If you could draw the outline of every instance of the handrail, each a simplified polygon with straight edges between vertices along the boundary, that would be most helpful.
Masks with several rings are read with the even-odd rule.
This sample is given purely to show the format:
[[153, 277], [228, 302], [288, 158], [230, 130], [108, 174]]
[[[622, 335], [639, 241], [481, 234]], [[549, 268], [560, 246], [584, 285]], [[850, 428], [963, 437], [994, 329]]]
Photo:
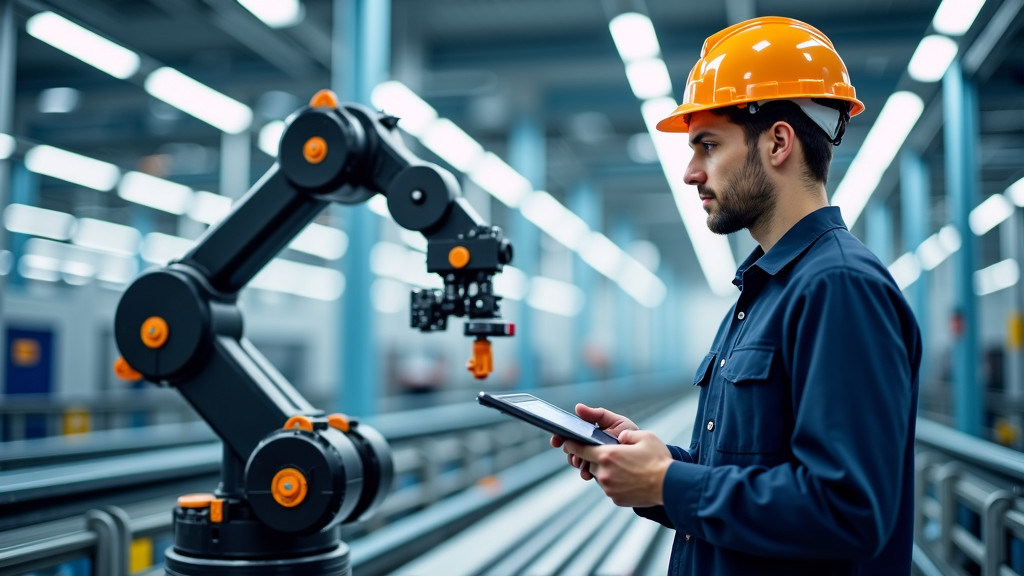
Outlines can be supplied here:
[[917, 424], [916, 443], [982, 468], [989, 472], [998, 474], [1008, 479], [1024, 482], [1024, 454], [964, 433], [926, 419], [918, 419]]
[[[565, 461], [552, 452], [544, 450], [545, 443], [539, 441], [544, 435], [540, 430], [510, 419], [493, 410], [484, 409], [472, 403], [462, 403], [467, 414], [482, 415], [483, 420], [496, 422], [500, 425], [487, 430], [515, 430], [519, 434], [509, 435], [503, 432], [494, 440], [486, 443], [486, 448], [471, 447], [469, 442], [459, 442], [472, 450], [474, 458], [466, 458], [457, 454], [440, 455], [446, 450], [434, 453], [416, 448], [418, 441], [439, 443], [440, 439], [407, 434], [397, 423], [392, 431], [396, 438], [407, 440], [398, 450], [405, 452], [425, 452], [424, 457], [465, 458], [462, 465], [467, 466], [477, 455], [483, 459], [503, 460], [507, 462], [524, 462], [529, 454], [535, 453], [539, 450], [545, 452], [545, 463], [538, 461], [530, 478], [519, 480], [519, 489], [511, 490], [516, 484], [512, 478], [505, 477], [504, 489], [509, 496], [557, 470], [563, 469]], [[76, 556], [91, 556], [102, 557], [111, 563], [126, 551], [118, 548], [122, 540], [116, 530], [105, 535], [99, 532], [102, 523], [94, 523], [83, 530], [78, 528], [57, 538], [14, 544], [9, 537], [5, 548], [4, 541], [5, 533], [0, 532], [0, 575], [11, 574], [10, 570], [19, 570], [14, 574], [21, 574], [23, 567], [30, 566], [34, 569], [51, 567], [70, 560]], [[364, 539], [359, 537], [358, 526], [347, 538], [353, 545], [353, 561], [357, 558], [360, 563], [371, 563], [378, 558], [383, 549], [386, 554], [390, 544], [407, 541], [392, 531], [389, 538]], [[170, 513], [143, 513], [125, 524], [125, 532], [132, 537], [143, 537], [169, 533], [171, 521]], [[599, 402], [610, 403], [625, 399], [634, 402], [647, 400], [647, 407], [656, 411], [664, 406], [655, 400], [669, 392], [669, 388], [656, 386], [647, 389], [647, 394], [643, 397], [636, 396], [636, 388], [616, 383], [612, 392], [605, 391]], [[464, 501], [447, 521], [461, 522], [471, 518], [462, 519], [462, 515], [477, 515], [491, 506], [481, 501], [470, 504]], [[557, 399], [562, 396], [594, 402], [593, 395], [583, 394], [572, 386], [567, 386], [551, 395], [546, 387], [541, 395], [546, 398]], [[443, 441], [450, 442], [467, 437], [462, 431], [464, 422], [460, 420], [446, 424], [446, 429], [453, 430], [451, 438]], [[124, 511], [110, 506], [104, 510], [90, 510], [87, 516], [116, 517], [124, 515]], [[66, 537], [77, 543], [71, 548], [62, 548], [66, 553], [58, 557], [52, 556], [57, 550], [56, 544]], [[468, 478], [479, 470], [466, 468], [460, 489], [475, 484], [476, 478]], [[436, 517], [438, 512], [442, 511], [441, 507], [430, 507], [432, 517]], [[435, 499], [451, 495], [452, 491], [434, 494]], [[415, 508], [391, 510], [398, 513], [408, 512]], [[427, 462], [421, 465], [439, 467], [437, 462]], [[443, 424], [443, 420], [439, 422], [429, 420], [423, 423]], [[510, 452], [503, 458], [497, 458], [501, 452]], [[90, 536], [95, 539], [90, 543], [84, 539]], [[116, 527], [117, 522], [103, 524]], [[109, 572], [116, 576], [120, 576], [121, 572]], [[412, 420], [407, 412], [405, 420]], [[498, 474], [495, 470], [484, 474]], [[8, 531], [8, 536], [19, 531]], [[421, 504], [431, 503], [423, 500]], [[430, 492], [429, 487], [423, 489]]]

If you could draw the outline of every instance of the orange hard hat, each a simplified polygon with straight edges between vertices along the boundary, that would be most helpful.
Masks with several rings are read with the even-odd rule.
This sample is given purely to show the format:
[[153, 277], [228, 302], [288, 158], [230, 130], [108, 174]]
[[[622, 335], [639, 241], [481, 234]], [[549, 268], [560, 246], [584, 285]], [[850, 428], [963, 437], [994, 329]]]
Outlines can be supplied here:
[[656, 125], [659, 130], [667, 132], [688, 132], [690, 113], [732, 105], [741, 106], [768, 100], [821, 98], [841, 100], [850, 103], [849, 115], [853, 116], [863, 111], [865, 105], [857, 99], [846, 67], [830, 40], [816, 28], [798, 20], [782, 17], [759, 17], [733, 25], [707, 38], [702, 48], [700, 57], [688, 77], [682, 102], [674, 112]]

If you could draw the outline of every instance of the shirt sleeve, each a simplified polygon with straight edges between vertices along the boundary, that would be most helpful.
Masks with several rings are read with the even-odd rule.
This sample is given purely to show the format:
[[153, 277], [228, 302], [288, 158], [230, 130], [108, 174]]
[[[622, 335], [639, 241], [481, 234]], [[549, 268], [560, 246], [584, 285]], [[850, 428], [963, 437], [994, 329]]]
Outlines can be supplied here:
[[920, 340], [915, 321], [894, 286], [880, 278], [848, 269], [821, 273], [788, 310], [782, 353], [794, 396], [794, 429], [790, 438], [791, 461], [775, 467], [730, 465], [710, 467], [682, 461], [672, 463], [663, 482], [664, 508], [671, 524], [712, 544], [761, 556], [804, 558], [820, 557], [858, 558], [875, 556], [885, 544], [897, 521], [906, 459], [912, 449], [913, 399]]

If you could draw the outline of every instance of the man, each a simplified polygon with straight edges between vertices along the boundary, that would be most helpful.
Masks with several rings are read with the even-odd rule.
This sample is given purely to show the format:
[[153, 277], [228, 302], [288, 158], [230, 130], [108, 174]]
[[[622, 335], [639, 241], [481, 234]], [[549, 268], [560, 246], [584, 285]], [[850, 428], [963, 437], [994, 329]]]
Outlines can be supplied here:
[[682, 105], [657, 126], [661, 131], [688, 132], [693, 155], [685, 173], [686, 183], [695, 186], [712, 231], [725, 235], [746, 228], [760, 246], [741, 264], [734, 281], [740, 292], [693, 379], [701, 394], [690, 448], [668, 447], [621, 415], [580, 404], [576, 413], [618, 437], [620, 445], [595, 447], [552, 437], [552, 445], [562, 447], [586, 481], [594, 477], [612, 501], [676, 530], [669, 573], [699, 575], [909, 575], [912, 544], [913, 443], [921, 349], [919, 330], [909, 308], [886, 268], [847, 230], [838, 208], [828, 206], [825, 187], [832, 146], [839, 143], [849, 117], [862, 111], [844, 65], [827, 37], [806, 23], [784, 18], [758, 18], [729, 27], [708, 39], [688, 81]]

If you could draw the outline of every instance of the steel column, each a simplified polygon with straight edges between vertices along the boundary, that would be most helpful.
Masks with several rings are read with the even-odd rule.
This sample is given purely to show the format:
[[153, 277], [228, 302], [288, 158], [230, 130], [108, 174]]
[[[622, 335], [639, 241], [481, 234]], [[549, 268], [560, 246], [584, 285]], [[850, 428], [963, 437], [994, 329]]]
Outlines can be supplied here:
[[[610, 356], [612, 367], [612, 375], [616, 377], [623, 377], [629, 375], [634, 367], [634, 352], [636, 325], [636, 312], [639, 305], [621, 287], [614, 285], [613, 292], [614, 321], [616, 326], [614, 331], [615, 339], [612, 343], [612, 348]], [[610, 239], [621, 248], [626, 249], [633, 240], [633, 233], [628, 221], [621, 217], [617, 217], [611, 224]]]
[[982, 431], [983, 403], [978, 374], [979, 341], [976, 297], [973, 288], [973, 279], [976, 268], [976, 242], [968, 222], [969, 213], [978, 203], [977, 167], [976, 150], [979, 137], [977, 126], [978, 111], [974, 86], [963, 74], [959, 58], [950, 65], [942, 83], [943, 95], [944, 137], [947, 192], [952, 219], [962, 241], [961, 249], [953, 255], [954, 277], [954, 325], [958, 333], [954, 334], [953, 379], [953, 414], [956, 427], [963, 432], [978, 436]]
[[[342, 380], [337, 397], [337, 409], [350, 415], [365, 416], [376, 412], [378, 397], [385, 391], [380, 382], [379, 351], [375, 341], [374, 316], [370, 292], [373, 279], [370, 264], [370, 250], [379, 238], [379, 218], [364, 205], [332, 207], [336, 214], [343, 217], [351, 245], [341, 263], [346, 288], [339, 309], [341, 314], [339, 335], [343, 346], [338, 373]], [[369, 104], [372, 88], [389, 77], [391, 0], [335, 0], [331, 87], [342, 100]]]
[[[918, 154], [906, 149], [900, 155], [900, 188], [902, 245], [906, 251], [915, 251], [928, 236], [928, 227], [930, 220], [930, 192], [928, 166]], [[932, 358], [929, 325], [929, 299], [930, 273], [922, 269], [919, 278], [905, 293], [916, 316], [922, 334], [923, 344], [923, 356], [921, 372], [921, 386], [927, 386], [935, 376], [931, 374]]]
[[[598, 278], [597, 272], [574, 253], [573, 260], [573, 281], [583, 292], [587, 298], [584, 308], [574, 320], [574, 335], [572, 345], [574, 380], [579, 383], [593, 380], [598, 376], [593, 366], [589, 364], [586, 357], [588, 345], [593, 345], [589, 342], [593, 332]], [[568, 205], [569, 209], [580, 217], [591, 229], [600, 228], [602, 208], [596, 187], [590, 181], [582, 180], [575, 185], [570, 192]]]
[[[0, 134], [11, 134], [13, 130], [13, 118], [17, 39], [17, 32], [14, 11], [15, 0], [0, 0]], [[11, 177], [9, 160], [0, 160], [0, 215], [8, 205], [10, 196]], [[0, 275], [0, 320], [4, 319], [4, 296], [7, 292], [8, 278], [16, 278], [16, 259], [11, 257], [12, 268], [8, 276]], [[0, 227], [0, 258], [8, 246], [6, 230]], [[0, 322], [0, 350], [6, 350], [6, 334], [5, 323]], [[4, 374], [6, 354], [0, 354], [0, 374]]]
[[880, 199], [876, 198], [869, 202], [866, 212], [866, 246], [886, 265], [892, 262], [893, 258], [892, 252], [893, 240], [891, 211], [886, 203]]
[[[529, 180], [534, 190], [544, 189], [546, 180], [546, 141], [543, 124], [538, 118], [530, 114], [521, 114], [513, 123], [509, 143], [509, 165]], [[533, 335], [537, 329], [537, 314], [524, 302], [521, 308], [521, 317], [515, 319], [517, 326], [516, 337], [518, 349], [519, 379], [515, 388], [526, 390], [537, 387], [540, 383], [540, 357], [535, 352]], [[517, 210], [511, 215], [511, 235], [515, 248], [515, 258], [513, 264], [519, 268], [531, 279], [539, 273], [540, 239], [540, 230]]]

